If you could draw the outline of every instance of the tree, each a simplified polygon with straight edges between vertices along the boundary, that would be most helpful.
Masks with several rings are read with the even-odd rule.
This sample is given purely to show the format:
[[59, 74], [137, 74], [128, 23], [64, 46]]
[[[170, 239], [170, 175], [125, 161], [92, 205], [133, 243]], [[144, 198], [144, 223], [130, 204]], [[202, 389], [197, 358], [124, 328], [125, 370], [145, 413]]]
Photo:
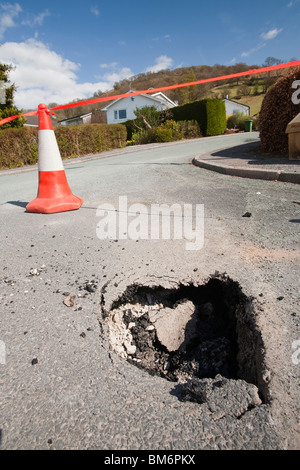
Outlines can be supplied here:
[[264, 63], [263, 66], [264, 67], [272, 66], [281, 64], [283, 63], [282, 60], [276, 58], [271, 56], [270, 56], [266, 58]]
[[[185, 87], [178, 89], [178, 93], [177, 94], [179, 103], [182, 104], [189, 103], [187, 102], [195, 101], [197, 97], [196, 94], [197, 91], [195, 86], [188, 86], [190, 87]], [[183, 74], [181, 78], [180, 83], [189, 83], [197, 81], [196, 77], [195, 72], [192, 67]]]
[[[240, 63], [235, 64], [234, 69], [234, 73], [240, 73], [246, 71], [248, 67], [245, 63], [241, 62], [238, 62]], [[237, 86], [238, 86], [240, 81], [241, 77], [237, 77], [231, 80], [235, 81], [236, 85]]]
[[156, 106], [145, 106], [141, 108], [137, 108], [134, 112], [136, 118], [134, 122], [135, 127], [141, 131], [146, 129], [150, 129], [159, 125], [160, 121], [160, 112], [154, 107]]
[[[16, 86], [10, 83], [9, 77], [9, 73], [12, 69], [12, 66], [0, 63], [0, 119], [3, 119], [12, 116], [22, 114], [23, 111], [18, 109], [14, 104], [14, 94], [16, 90]], [[21, 117], [1, 126], [1, 128], [14, 127], [22, 127], [26, 121], [24, 117]], [[6, 84], [10, 84], [9, 86]]]

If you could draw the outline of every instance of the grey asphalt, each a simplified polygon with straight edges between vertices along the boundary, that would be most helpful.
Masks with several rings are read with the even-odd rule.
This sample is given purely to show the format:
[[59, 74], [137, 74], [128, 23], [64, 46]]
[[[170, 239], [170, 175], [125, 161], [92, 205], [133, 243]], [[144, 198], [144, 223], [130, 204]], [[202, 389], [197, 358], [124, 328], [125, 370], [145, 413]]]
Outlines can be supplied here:
[[[2, 349], [0, 411], [1, 449], [8, 449], [188, 450], [207, 449], [299, 449], [299, 388], [299, 366], [297, 345], [299, 340], [299, 213], [300, 191], [299, 184], [231, 176], [194, 166], [196, 159], [242, 145], [253, 145], [258, 142], [258, 134], [250, 133], [167, 144], [128, 148], [64, 162], [68, 181], [74, 194], [84, 198], [81, 210], [51, 215], [25, 213], [26, 204], [37, 196], [37, 168], [0, 172], [1, 255], [0, 296], [0, 345]], [[198, 403], [182, 402], [175, 392], [175, 384], [158, 377], [153, 377], [123, 360], [111, 350], [102, 311], [131, 284], [193, 282], [200, 285], [217, 271], [227, 274], [240, 284], [245, 294], [256, 299], [259, 304], [256, 321], [264, 342], [264, 374], [270, 397], [268, 403], [250, 409], [237, 419], [229, 413], [217, 419], [212, 411]], [[200, 251], [187, 251], [184, 240], [101, 240], [96, 236], [98, 206], [108, 202], [118, 209], [119, 195], [127, 196], [129, 204], [140, 203], [148, 207], [154, 203], [205, 204], [205, 244]], [[63, 303], [68, 293], [76, 296], [74, 307], [68, 307]], [[84, 290], [87, 280], [99, 286], [93, 293]], [[5, 345], [5, 364], [2, 358]], [[248, 212], [252, 217], [242, 217]]]

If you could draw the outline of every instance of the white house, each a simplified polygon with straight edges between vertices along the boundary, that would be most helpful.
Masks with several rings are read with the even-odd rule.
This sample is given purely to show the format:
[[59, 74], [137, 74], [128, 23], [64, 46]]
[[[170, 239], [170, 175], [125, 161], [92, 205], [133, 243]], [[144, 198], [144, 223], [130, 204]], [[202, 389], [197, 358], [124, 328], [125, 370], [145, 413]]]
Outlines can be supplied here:
[[103, 113], [101, 109], [97, 109], [88, 113], [71, 117], [63, 120], [59, 121], [59, 125], [66, 126], [97, 123], [106, 123], [106, 113]]
[[92, 112], [81, 115], [75, 116], [65, 119], [66, 120], [59, 121], [59, 124], [63, 126], [67, 126], [83, 124], [90, 124], [91, 122]]
[[[144, 94], [133, 96], [126, 97], [118, 99], [114, 101], [101, 110], [106, 111], [107, 115], [107, 123], [110, 124], [121, 123], [131, 119], [136, 119], [134, 112], [137, 108], [141, 108], [145, 106], [154, 106], [157, 110], [161, 111], [167, 109], [177, 106], [177, 103], [171, 100], [161, 92], [159, 92], [152, 95]], [[131, 93], [131, 91], [127, 93]]]
[[226, 116], [232, 115], [234, 114], [241, 113], [245, 114], [249, 116], [250, 114], [250, 107], [246, 105], [236, 102], [227, 98], [224, 98], [226, 99], [221, 100], [225, 102], [226, 114]]

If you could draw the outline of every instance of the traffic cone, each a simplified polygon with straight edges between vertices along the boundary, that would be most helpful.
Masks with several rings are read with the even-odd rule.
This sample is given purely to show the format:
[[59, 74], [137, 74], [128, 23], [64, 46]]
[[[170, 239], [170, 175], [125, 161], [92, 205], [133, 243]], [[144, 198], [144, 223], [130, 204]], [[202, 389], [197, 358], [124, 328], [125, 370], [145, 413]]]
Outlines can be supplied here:
[[37, 198], [30, 202], [26, 207], [26, 212], [42, 213], [47, 214], [75, 210], [79, 209], [83, 203], [82, 198], [73, 195], [67, 181], [60, 153], [50, 118], [50, 112], [45, 104], [40, 104], [38, 108], [39, 126], [39, 132], [38, 136], [39, 144], [39, 158], [38, 162], [39, 178], [39, 182]]

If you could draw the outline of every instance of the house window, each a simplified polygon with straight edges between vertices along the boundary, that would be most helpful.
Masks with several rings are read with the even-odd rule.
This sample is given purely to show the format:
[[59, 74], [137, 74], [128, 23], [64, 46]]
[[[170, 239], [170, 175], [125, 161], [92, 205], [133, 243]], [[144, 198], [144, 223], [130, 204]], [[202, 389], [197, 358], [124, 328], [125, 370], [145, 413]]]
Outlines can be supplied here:
[[125, 119], [127, 118], [127, 114], [126, 109], [122, 110], [119, 110], [119, 119]]
[[114, 119], [116, 120], [120, 120], [127, 119], [127, 113], [126, 109], [122, 109], [124, 110], [115, 110], [114, 113]]

